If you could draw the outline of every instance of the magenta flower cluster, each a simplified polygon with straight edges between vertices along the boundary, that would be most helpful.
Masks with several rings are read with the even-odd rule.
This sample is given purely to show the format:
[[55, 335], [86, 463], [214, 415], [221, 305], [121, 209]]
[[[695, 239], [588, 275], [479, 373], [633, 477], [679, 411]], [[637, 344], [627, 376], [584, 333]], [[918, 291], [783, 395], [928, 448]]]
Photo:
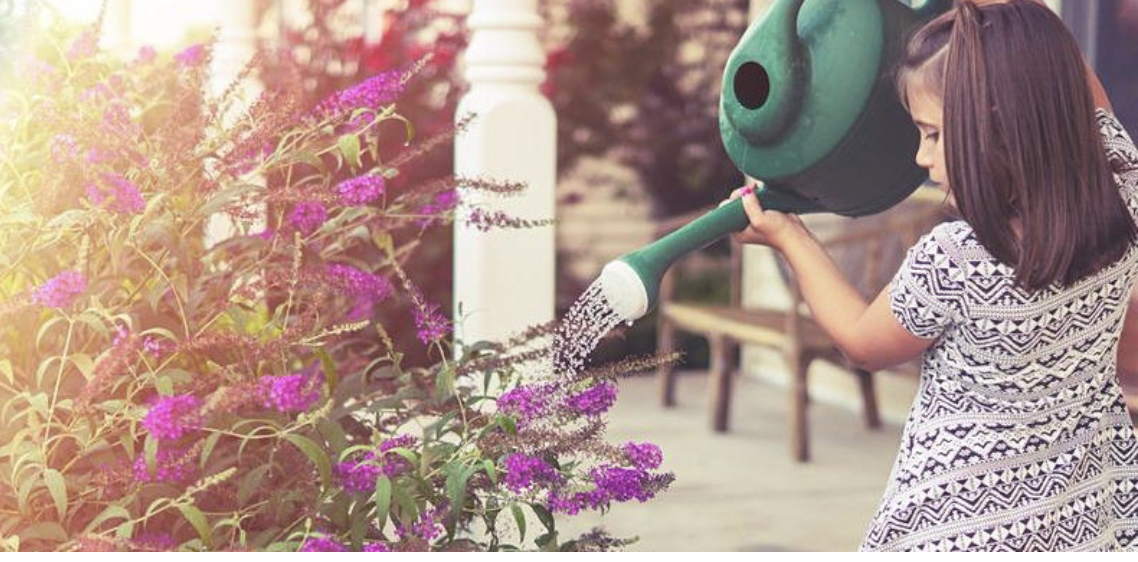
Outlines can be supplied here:
[[146, 415], [141, 424], [148, 433], [160, 441], [175, 441], [200, 428], [202, 423], [201, 402], [196, 396], [188, 394], [160, 398], [155, 402]]
[[378, 175], [367, 174], [343, 181], [337, 185], [335, 189], [340, 203], [349, 206], [363, 205], [375, 201], [385, 192], [385, 179]]
[[425, 509], [411, 525], [396, 525], [396, 535], [401, 540], [409, 536], [415, 536], [425, 541], [429, 542], [442, 534], [445, 530], [441, 522], [447, 511], [445, 507], [440, 509], [433, 506]]
[[329, 264], [326, 268], [327, 281], [347, 294], [356, 297], [366, 297], [376, 302], [383, 300], [393, 292], [393, 286], [386, 278], [343, 264]]
[[442, 313], [438, 304], [427, 301], [419, 289], [412, 285], [408, 285], [415, 305], [412, 311], [418, 339], [425, 344], [442, 339], [450, 332], [451, 325], [449, 321]]
[[575, 515], [586, 509], [600, 509], [615, 501], [621, 502], [633, 500], [645, 502], [653, 498], [658, 490], [671, 480], [667, 475], [653, 474], [646, 470], [638, 468], [627, 468], [608, 465], [604, 465], [591, 470], [589, 474], [593, 489], [586, 491], [575, 492], [564, 490], [555, 490], [550, 493], [547, 504], [551, 512]]
[[347, 552], [348, 548], [341, 543], [330, 537], [323, 536], [321, 537], [310, 537], [304, 542], [299, 550], [301, 552]]
[[392, 479], [411, 470], [412, 466], [408, 460], [400, 455], [392, 452], [393, 449], [414, 447], [417, 439], [409, 435], [404, 435], [386, 440], [380, 444], [378, 451], [366, 453], [359, 462], [349, 461], [337, 463], [333, 468], [334, 474], [345, 491], [370, 493], [375, 491], [376, 482], [380, 474]]
[[290, 212], [288, 216], [288, 221], [291, 225], [295, 229], [305, 236], [312, 234], [326, 222], [328, 218], [328, 213], [324, 204], [318, 201], [307, 201], [296, 204]]
[[546, 385], [520, 385], [498, 396], [497, 403], [499, 412], [512, 416], [520, 427], [524, 427], [533, 421], [545, 415], [549, 410], [549, 400], [554, 391], [553, 387]]
[[503, 462], [506, 473], [503, 480], [507, 488], [517, 493], [522, 493], [537, 487], [554, 487], [561, 484], [564, 480], [562, 476], [556, 469], [541, 458], [535, 457], [520, 453], [515, 453], [508, 456]]
[[201, 65], [205, 60], [207, 53], [205, 46], [201, 44], [195, 44], [174, 55], [174, 59], [182, 68], [192, 68]]
[[106, 187], [101, 187], [95, 184], [87, 185], [87, 196], [93, 205], [107, 208], [119, 214], [136, 214], [145, 210], [145, 202], [138, 187], [127, 179], [115, 174], [102, 174], [102, 181]]
[[74, 136], [69, 134], [57, 134], [53, 139], [51, 147], [52, 157], [57, 164], [65, 164], [77, 160], [81, 152], [78, 142]]
[[320, 103], [316, 109], [317, 116], [321, 118], [352, 112], [357, 109], [377, 109], [396, 100], [404, 88], [404, 78], [402, 73], [398, 71], [388, 71], [377, 75], [361, 83], [343, 90], [332, 95]]
[[432, 202], [426, 204], [420, 209], [419, 214], [425, 216], [417, 220], [417, 225], [422, 228], [426, 228], [431, 226], [439, 220], [434, 216], [451, 211], [456, 207], [459, 201], [457, 190], [451, 189], [436, 194]]
[[195, 464], [185, 448], [160, 446], [156, 455], [155, 472], [154, 477], [150, 475], [144, 454], [140, 454], [133, 463], [132, 470], [135, 481], [142, 483], [154, 482], [159, 483], [172, 483], [176, 484], [189, 482], [193, 478], [195, 471]]
[[621, 450], [632, 465], [638, 469], [645, 470], [650, 470], [658, 468], [662, 464], [663, 456], [661, 449], [657, 446], [651, 443], [640, 443], [628, 442], [622, 446]]
[[69, 270], [60, 273], [33, 290], [31, 297], [32, 303], [42, 306], [53, 308], [63, 308], [69, 306], [75, 298], [87, 289], [87, 278], [77, 271]]
[[587, 416], [599, 416], [606, 412], [615, 404], [617, 396], [617, 386], [609, 382], [602, 382], [566, 399], [566, 406], [576, 413]]
[[278, 376], [265, 375], [260, 379], [261, 389], [264, 399], [264, 406], [284, 413], [302, 412], [309, 410], [322, 396], [323, 372], [307, 369], [290, 375]]
[[[350, 548], [331, 537], [325, 536], [310, 537], [304, 541], [299, 550], [301, 552], [348, 552]], [[377, 541], [363, 544], [363, 552], [391, 552], [390, 546], [386, 543]]]

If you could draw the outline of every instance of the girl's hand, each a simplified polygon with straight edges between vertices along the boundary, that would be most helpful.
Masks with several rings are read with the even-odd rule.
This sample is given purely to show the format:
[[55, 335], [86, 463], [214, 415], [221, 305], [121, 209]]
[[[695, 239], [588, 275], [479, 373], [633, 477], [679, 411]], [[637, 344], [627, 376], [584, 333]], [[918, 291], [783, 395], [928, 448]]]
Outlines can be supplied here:
[[742, 244], [759, 244], [768, 246], [781, 251], [792, 237], [808, 232], [798, 216], [776, 211], [764, 210], [756, 194], [761, 187], [761, 183], [754, 186], [742, 187], [734, 191], [728, 200], [721, 204], [726, 204], [736, 199], [743, 198], [743, 205], [749, 219], [749, 226], [732, 237], [735, 241]]

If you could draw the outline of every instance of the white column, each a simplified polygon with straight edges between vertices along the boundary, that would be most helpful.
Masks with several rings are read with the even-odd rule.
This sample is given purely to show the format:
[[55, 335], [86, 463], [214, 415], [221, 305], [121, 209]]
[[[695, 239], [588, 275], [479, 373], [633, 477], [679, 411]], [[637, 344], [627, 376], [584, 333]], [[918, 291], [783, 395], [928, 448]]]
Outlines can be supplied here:
[[529, 188], [519, 196], [496, 197], [468, 189], [459, 189], [462, 201], [455, 227], [454, 291], [457, 339], [468, 344], [481, 340], [499, 340], [532, 325], [552, 320], [555, 312], [555, 233], [552, 226], [518, 230], [495, 229], [484, 233], [465, 225], [464, 216], [474, 205], [531, 220], [554, 218], [556, 118], [550, 103], [539, 92], [538, 87], [544, 76], [544, 55], [535, 32], [542, 23], [537, 11], [537, 0], [474, 0], [468, 23], [473, 35], [465, 56], [467, 79], [471, 87], [458, 106], [456, 119], [472, 113], [476, 117], [468, 129], [456, 139], [456, 176], [525, 182]]
[[[254, 0], [215, 0], [215, 20], [218, 30], [218, 38], [214, 50], [210, 78], [211, 93], [217, 95], [223, 92], [252, 58], [256, 50], [257, 24]], [[260, 87], [255, 80], [246, 80], [242, 94], [249, 103], [260, 91]]]
[[[254, 55], [256, 49], [257, 25], [254, 0], [212, 0], [211, 10], [214, 23], [217, 27], [217, 40], [214, 48], [208, 83], [209, 93], [215, 96], [221, 95], [233, 82]], [[242, 100], [230, 106], [222, 118], [224, 123], [232, 123], [254, 100], [263, 88], [253, 75], [245, 79], [237, 91]], [[206, 244], [210, 246], [231, 237], [239, 231], [228, 215], [216, 214], [209, 218], [206, 227]], [[247, 227], [256, 231], [262, 224], [254, 224]], [[263, 209], [259, 216], [264, 216]]]
[[106, 0], [104, 7], [102, 30], [102, 48], [129, 61], [134, 55], [135, 43], [132, 36], [132, 0]]

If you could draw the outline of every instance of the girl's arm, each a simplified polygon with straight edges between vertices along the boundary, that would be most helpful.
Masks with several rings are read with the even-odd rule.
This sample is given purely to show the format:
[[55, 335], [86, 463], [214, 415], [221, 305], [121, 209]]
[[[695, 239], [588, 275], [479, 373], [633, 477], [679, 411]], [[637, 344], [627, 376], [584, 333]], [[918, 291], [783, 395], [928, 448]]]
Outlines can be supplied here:
[[733, 192], [731, 198], [745, 197], [743, 203], [750, 221], [750, 227], [734, 236], [739, 243], [757, 243], [767, 245], [781, 252], [792, 269], [801, 294], [821, 327], [828, 333], [845, 356], [857, 366], [872, 371], [902, 363], [920, 356], [935, 340], [915, 337], [899, 324], [890, 310], [888, 288], [882, 291], [870, 304], [854, 289], [824, 249], [796, 216], [762, 209], [758, 199], [748, 187]]

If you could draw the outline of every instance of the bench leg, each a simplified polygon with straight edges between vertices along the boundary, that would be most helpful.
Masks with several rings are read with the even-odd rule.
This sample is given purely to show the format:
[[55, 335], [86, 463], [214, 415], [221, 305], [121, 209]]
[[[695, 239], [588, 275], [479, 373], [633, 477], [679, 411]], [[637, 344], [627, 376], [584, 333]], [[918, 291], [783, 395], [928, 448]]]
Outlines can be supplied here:
[[799, 462], [806, 462], [810, 459], [808, 412], [809, 401], [808, 384], [808, 372], [809, 362], [797, 353], [790, 353], [791, 385], [791, 437], [792, 457]]
[[879, 414], [873, 377], [873, 373], [868, 371], [858, 369], [854, 371], [859, 380], [859, 384], [862, 397], [864, 419], [866, 427], [872, 429], [877, 429], [881, 427], [881, 422]]
[[729, 416], [732, 388], [732, 374], [730, 368], [730, 347], [722, 335], [713, 335], [708, 338], [710, 352], [709, 393], [711, 404], [712, 426], [716, 432], [728, 432], [729, 424]]
[[[674, 364], [668, 363], [657, 366], [657, 374], [662, 405], [666, 407], [672, 407], [676, 406], [675, 394], [676, 376]], [[657, 338], [657, 354], [669, 354], [675, 352], [675, 328], [672, 323], [661, 317], [658, 327]]]

